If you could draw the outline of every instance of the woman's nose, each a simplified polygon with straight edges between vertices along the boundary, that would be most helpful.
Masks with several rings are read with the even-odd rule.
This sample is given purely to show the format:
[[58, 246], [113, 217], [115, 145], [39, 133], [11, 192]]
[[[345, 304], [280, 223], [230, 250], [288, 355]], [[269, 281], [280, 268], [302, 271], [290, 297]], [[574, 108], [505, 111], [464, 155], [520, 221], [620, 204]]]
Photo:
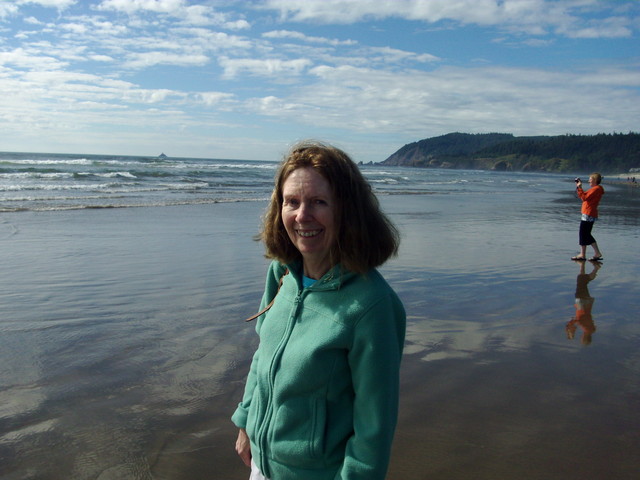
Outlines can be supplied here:
[[301, 203], [297, 214], [296, 219], [298, 223], [302, 223], [312, 218], [312, 211], [309, 204], [305, 202]]

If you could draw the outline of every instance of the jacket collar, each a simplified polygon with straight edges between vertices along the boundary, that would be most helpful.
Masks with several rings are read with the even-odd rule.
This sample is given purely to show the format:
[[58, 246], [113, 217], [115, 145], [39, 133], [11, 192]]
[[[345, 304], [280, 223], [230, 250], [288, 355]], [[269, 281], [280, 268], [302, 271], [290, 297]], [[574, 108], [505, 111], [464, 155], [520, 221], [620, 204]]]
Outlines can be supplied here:
[[[317, 291], [322, 290], [330, 290], [339, 289], [341, 285], [351, 278], [356, 274], [344, 268], [341, 264], [338, 264], [333, 267], [320, 279], [315, 282], [310, 288]], [[300, 290], [302, 289], [302, 261], [299, 260], [291, 264], [288, 264], [287, 267], [295, 280]]]

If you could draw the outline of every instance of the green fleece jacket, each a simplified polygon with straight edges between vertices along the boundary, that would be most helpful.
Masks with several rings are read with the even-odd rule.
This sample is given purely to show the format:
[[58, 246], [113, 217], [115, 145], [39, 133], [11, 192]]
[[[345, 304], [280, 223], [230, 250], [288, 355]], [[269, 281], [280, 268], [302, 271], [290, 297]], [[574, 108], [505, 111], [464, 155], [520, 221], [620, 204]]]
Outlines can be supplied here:
[[[363, 276], [346, 271], [337, 265], [311, 287], [303, 288], [300, 265], [284, 266], [274, 261], [268, 271], [262, 308], [275, 297], [275, 302], [269, 311], [258, 318], [256, 329], [261, 341], [252, 361], [243, 398], [232, 418], [236, 426], [247, 430], [254, 460], [264, 475], [273, 480], [383, 480], [386, 474], [398, 409], [399, 371], [405, 335], [406, 317], [402, 303], [376, 269]], [[278, 293], [278, 284], [286, 267], [288, 271]]]

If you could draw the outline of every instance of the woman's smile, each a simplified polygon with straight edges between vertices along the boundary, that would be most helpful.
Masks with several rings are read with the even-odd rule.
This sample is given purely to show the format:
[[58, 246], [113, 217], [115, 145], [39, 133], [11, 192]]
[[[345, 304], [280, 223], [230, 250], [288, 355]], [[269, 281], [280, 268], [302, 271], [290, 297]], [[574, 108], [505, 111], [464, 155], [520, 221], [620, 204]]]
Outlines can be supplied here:
[[318, 235], [323, 231], [321, 230], [313, 230], [309, 231], [301, 230], [296, 230], [297, 234], [303, 237], [308, 238], [314, 237]]

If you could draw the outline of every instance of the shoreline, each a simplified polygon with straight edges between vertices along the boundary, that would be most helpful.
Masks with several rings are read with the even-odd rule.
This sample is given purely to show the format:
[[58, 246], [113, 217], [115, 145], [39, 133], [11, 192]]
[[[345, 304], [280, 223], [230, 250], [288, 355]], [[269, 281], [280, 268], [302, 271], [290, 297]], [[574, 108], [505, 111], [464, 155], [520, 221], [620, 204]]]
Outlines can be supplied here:
[[[634, 187], [638, 187], [640, 184], [640, 172], [636, 174], [635, 173], [623, 174], [614, 174], [606, 176], [603, 175], [603, 183], [618, 185], [625, 185]], [[612, 177], [615, 180], [607, 180]]]

